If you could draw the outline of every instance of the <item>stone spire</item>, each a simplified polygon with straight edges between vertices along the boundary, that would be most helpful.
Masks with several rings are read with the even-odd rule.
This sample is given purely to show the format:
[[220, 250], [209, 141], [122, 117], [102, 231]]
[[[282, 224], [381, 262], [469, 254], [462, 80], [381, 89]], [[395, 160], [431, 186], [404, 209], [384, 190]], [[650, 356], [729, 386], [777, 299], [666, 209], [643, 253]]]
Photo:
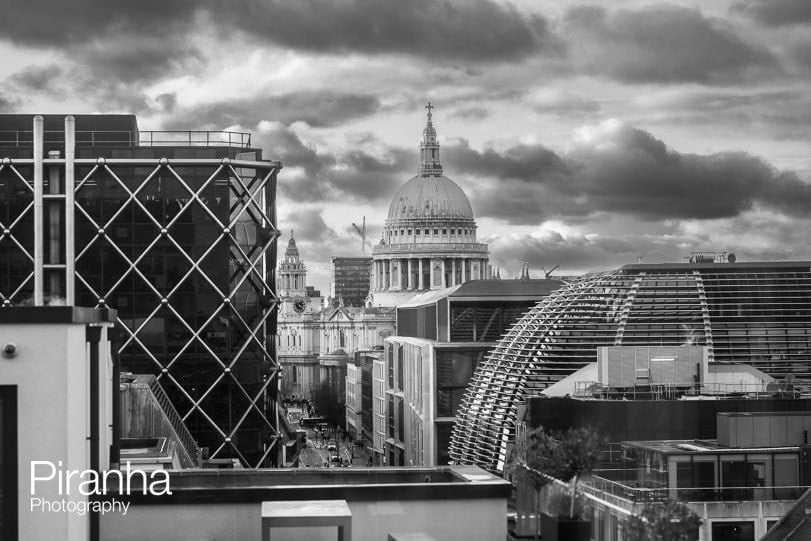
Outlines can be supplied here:
[[293, 230], [291, 230], [291, 235], [285, 253], [285, 262], [299, 262], [299, 253], [293, 234]]
[[425, 107], [428, 111], [427, 116], [427, 125], [423, 131], [423, 135], [420, 147], [421, 163], [418, 171], [420, 176], [426, 177], [433, 176], [442, 176], [442, 167], [440, 162], [439, 147], [435, 130], [432, 123], [432, 109], [435, 107], [429, 102]]

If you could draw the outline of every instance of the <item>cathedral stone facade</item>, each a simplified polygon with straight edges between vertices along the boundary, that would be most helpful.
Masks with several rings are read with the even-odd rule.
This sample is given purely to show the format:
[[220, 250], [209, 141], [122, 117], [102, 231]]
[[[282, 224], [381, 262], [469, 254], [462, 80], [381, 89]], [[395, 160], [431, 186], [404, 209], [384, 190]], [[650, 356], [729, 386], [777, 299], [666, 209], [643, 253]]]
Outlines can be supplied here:
[[344, 381], [347, 363], [355, 351], [382, 347], [385, 338], [393, 334], [395, 325], [395, 316], [393, 308], [334, 305], [325, 306], [323, 297], [311, 286], [307, 285], [307, 272], [292, 233], [278, 271], [277, 288], [281, 301], [278, 316], [276, 346], [279, 362], [282, 368], [282, 395], [287, 398], [311, 398], [320, 384], [325, 381], [333, 385], [339, 396], [343, 397]]
[[487, 244], [477, 242], [477, 227], [469, 200], [461, 188], [443, 173], [436, 131], [432, 125], [432, 106], [429, 102], [427, 122], [420, 146], [421, 162], [416, 175], [399, 188], [391, 202], [381, 241], [373, 249], [372, 289], [367, 302], [374, 306], [398, 306], [422, 291], [439, 289], [489, 277]]

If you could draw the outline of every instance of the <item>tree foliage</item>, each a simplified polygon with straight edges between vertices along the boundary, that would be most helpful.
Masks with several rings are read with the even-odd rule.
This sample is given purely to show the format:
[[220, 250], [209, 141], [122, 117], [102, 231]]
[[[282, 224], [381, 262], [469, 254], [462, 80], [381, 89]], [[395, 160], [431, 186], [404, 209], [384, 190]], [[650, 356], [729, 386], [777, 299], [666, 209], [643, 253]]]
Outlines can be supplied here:
[[540, 427], [531, 433], [530, 437], [531, 441], [527, 448], [528, 461], [534, 463], [539, 470], [551, 476], [566, 482], [572, 481], [572, 493], [570, 501], [569, 518], [575, 519], [575, 503], [577, 499], [577, 493], [578, 481], [582, 475], [590, 473], [598, 464], [600, 455], [600, 438], [596, 431], [586, 427], [576, 428], [570, 428], [566, 431], [549, 434]]
[[671, 500], [663, 504], [651, 504], [646, 506], [640, 515], [634, 515], [625, 522], [625, 538], [631, 541], [696, 541], [699, 536], [699, 528], [702, 522], [699, 516], [683, 503]]
[[524, 476], [534, 484], [538, 491], [553, 478], [566, 482], [572, 481], [572, 494], [570, 501], [569, 518], [575, 518], [575, 508], [574, 504], [577, 500], [577, 485], [581, 476], [589, 473], [598, 465], [601, 441], [598, 433], [590, 428], [571, 428], [563, 432], [549, 433], [539, 426], [528, 435], [525, 461], [521, 464]]

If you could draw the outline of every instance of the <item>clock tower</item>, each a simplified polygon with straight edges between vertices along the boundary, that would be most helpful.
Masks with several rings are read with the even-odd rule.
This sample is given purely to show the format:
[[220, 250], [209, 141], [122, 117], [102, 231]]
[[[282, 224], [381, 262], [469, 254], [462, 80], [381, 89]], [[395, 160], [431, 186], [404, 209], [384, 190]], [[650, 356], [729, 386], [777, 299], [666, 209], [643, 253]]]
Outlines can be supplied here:
[[319, 291], [306, 284], [307, 270], [302, 260], [292, 232], [278, 269], [276, 284], [280, 302], [277, 320], [276, 349], [282, 372], [282, 394], [286, 397], [311, 397], [319, 383], [318, 372], [318, 360], [320, 336], [319, 322], [323, 299]]
[[279, 267], [278, 280], [278, 292], [280, 297], [285, 297], [304, 296], [306, 284], [306, 268], [300, 258], [299, 252], [291, 229], [291, 235], [282, 261]]

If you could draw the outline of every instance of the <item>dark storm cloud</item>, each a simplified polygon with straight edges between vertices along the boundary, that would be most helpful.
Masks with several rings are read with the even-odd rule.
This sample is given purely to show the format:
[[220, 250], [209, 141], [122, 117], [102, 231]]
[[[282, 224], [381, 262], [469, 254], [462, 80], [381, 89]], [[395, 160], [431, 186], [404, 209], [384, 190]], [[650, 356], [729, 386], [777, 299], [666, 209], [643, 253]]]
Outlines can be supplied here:
[[53, 91], [57, 85], [57, 81], [63, 74], [62, 68], [54, 64], [42, 66], [30, 66], [20, 71], [13, 74], [9, 77], [8, 82], [15, 87], [23, 91], [31, 91], [35, 92], [46, 91]]
[[348, 196], [355, 201], [388, 201], [393, 193], [399, 186], [416, 173], [417, 159], [416, 152], [398, 148], [388, 148], [386, 156], [380, 157], [361, 150], [351, 151], [340, 156], [337, 163], [338, 167], [327, 171], [324, 179], [331, 189], [338, 191], [340, 195]]
[[479, 106], [471, 106], [459, 109], [451, 113], [450, 117], [455, 118], [459, 118], [476, 121], [480, 121], [490, 116], [490, 112], [486, 108]]
[[[278, 224], [283, 230], [284, 235], [288, 235], [291, 230], [294, 232], [294, 236], [297, 242], [319, 242], [332, 241], [336, 240], [338, 236], [334, 230], [330, 228], [324, 220], [322, 215], [323, 209], [318, 207], [313, 208], [306, 208], [289, 213], [283, 223]], [[287, 247], [287, 241], [285, 240], [278, 244], [282, 250]]]
[[177, 95], [174, 93], [164, 93], [156, 96], [155, 100], [161, 110], [165, 112], [170, 113], [174, 110], [177, 103]]
[[103, 39], [81, 44], [72, 49], [72, 58], [80, 63], [88, 78], [98, 83], [107, 80], [115, 80], [123, 83], [148, 82], [182, 71], [193, 71], [204, 65], [202, 52], [188, 44], [184, 37], [173, 34], [157, 36], [127, 35], [119, 36], [114, 39]]
[[3, 34], [6, 39], [27, 45], [38, 46], [64, 46], [91, 41], [95, 39], [125, 34], [158, 35], [177, 30], [188, 23], [194, 15], [197, 3], [193, 0], [119, 0], [112, 2], [105, 0], [72, 0], [68, 2], [54, 2], [50, 0], [26, 0], [9, 7], [8, 2], [0, 3], [3, 14]]
[[262, 119], [278, 121], [287, 124], [301, 120], [313, 126], [332, 126], [356, 118], [373, 114], [379, 110], [380, 102], [377, 97], [365, 94], [345, 94], [330, 92], [313, 92], [303, 91], [275, 96], [260, 96], [252, 98], [235, 99], [197, 106], [191, 109], [178, 110], [167, 120], [167, 124], [176, 127], [194, 127], [198, 129], [203, 126], [220, 128], [233, 125], [251, 125]]
[[519, 261], [529, 261], [531, 277], [542, 277], [542, 267], [549, 269], [560, 264], [557, 274], [569, 271], [592, 271], [607, 270], [640, 260], [650, 263], [667, 262], [679, 262], [692, 251], [722, 250], [736, 254], [738, 261], [770, 261], [808, 258], [811, 253], [811, 245], [807, 234], [808, 220], [781, 221], [768, 212], [745, 216], [708, 224], [697, 234], [676, 230], [667, 234], [644, 232], [646, 224], [630, 221], [625, 226], [629, 232], [620, 234], [601, 233], [586, 235], [571, 233], [564, 235], [554, 230], [528, 235], [496, 237], [488, 240], [493, 265], [501, 266], [501, 278], [511, 278], [520, 271]]
[[312, 0], [305, 2], [282, 0], [173, 0], [168, 2], [155, 0], [119, 0], [112, 7], [107, 0], [78, 0], [74, 2], [53, 2], [49, 0], [32, 0], [4, 10], [4, 29], [8, 38], [19, 43], [42, 46], [61, 45], [83, 42], [101, 35], [114, 36], [126, 33], [156, 36], [189, 31], [197, 22], [197, 14], [206, 13], [212, 27], [225, 33], [242, 30], [262, 40], [293, 48], [325, 52], [398, 53], [436, 58], [488, 61], [527, 56], [552, 41], [545, 20], [538, 16], [523, 15], [514, 8], [488, 0], [461, 1], [439, 0], [381, 0]]
[[599, 102], [590, 99], [577, 96], [562, 96], [543, 103], [536, 104], [532, 107], [536, 112], [547, 114], [552, 114], [559, 116], [571, 117], [577, 115], [593, 115], [601, 110], [601, 106]]
[[742, 13], [767, 26], [776, 26], [806, 24], [811, 23], [811, 3], [806, 0], [742, 0], [733, 5], [732, 11]]
[[294, 167], [303, 168], [307, 176], [312, 178], [319, 175], [321, 171], [335, 163], [335, 157], [328, 153], [320, 153], [303, 142], [299, 136], [287, 127], [279, 123], [273, 123], [270, 127], [253, 134], [252, 144], [263, 149], [263, 154], [266, 159], [281, 160], [284, 167]]
[[546, 178], [563, 172], [567, 169], [565, 163], [552, 151], [541, 145], [521, 145], [510, 148], [501, 153], [491, 149], [481, 151], [471, 148], [467, 140], [459, 139], [447, 144], [442, 150], [442, 158], [447, 170], [478, 176], [527, 180], [532, 180], [542, 176]]
[[[364, 203], [368, 202], [383, 203], [387, 202], [396, 188], [416, 172], [416, 152], [389, 146], [383, 155], [376, 155], [362, 148], [342, 152], [320, 151], [304, 143], [298, 135], [288, 128], [278, 123], [273, 123], [272, 127], [254, 135], [254, 144], [264, 149], [264, 157], [281, 160], [285, 169], [280, 177], [278, 188], [280, 193], [291, 201], [316, 203], [337, 201]], [[299, 167], [303, 174], [296, 172]], [[368, 143], [378, 142], [369, 139]]]
[[[697, 133], [707, 130], [717, 131], [721, 129], [728, 133], [744, 132], [748, 130], [759, 133], [763, 138], [775, 140], [798, 139], [806, 140], [811, 134], [811, 95], [800, 90], [743, 91], [737, 88], [719, 90], [703, 87], [692, 89], [686, 89], [646, 104], [636, 118], [650, 126], [665, 126], [684, 125]], [[632, 117], [628, 120], [633, 123]]]
[[652, 82], [659, 83], [694, 82], [708, 84], [742, 80], [752, 71], [774, 73], [778, 70], [776, 61], [768, 51], [747, 42], [722, 20], [704, 16], [697, 10], [671, 5], [609, 11], [593, 6], [572, 8], [567, 13], [563, 23], [573, 59], [579, 70], [608, 76], [625, 82], [638, 83]]
[[507, 59], [525, 56], [536, 51], [544, 41], [551, 41], [545, 20], [537, 16], [524, 16], [512, 7], [487, 0], [462, 1], [436, 0], [385, 1], [367, 0], [292, 2], [254, 0], [248, 4], [249, 17], [237, 10], [232, 12], [234, 22], [264, 38], [284, 46], [321, 51], [355, 51], [367, 53], [391, 52], [418, 55], [433, 59], [440, 58], [481, 61]]
[[811, 73], [811, 42], [803, 42], [805, 43], [800, 43], [792, 47], [789, 52], [790, 57], [800, 68], [800, 70], [806, 73]]
[[699, 114], [711, 113], [715, 114], [733, 110], [741, 110], [750, 111], [755, 108], [782, 106], [788, 106], [793, 107], [797, 105], [798, 100], [805, 98], [805, 93], [794, 90], [783, 90], [741, 93], [736, 91], [701, 90], [693, 93], [682, 93], [675, 102], [671, 104]]
[[[448, 175], [465, 179], [464, 184], [479, 217], [492, 218], [514, 224], [537, 224], [552, 218], [575, 220], [591, 219], [601, 213], [614, 213], [643, 221], [675, 219], [707, 219], [735, 217], [758, 206], [791, 216], [803, 217], [811, 206], [811, 186], [792, 173], [780, 172], [761, 159], [745, 153], [728, 152], [709, 155], [683, 154], [670, 149], [648, 132], [630, 127], [610, 124], [597, 127], [587, 141], [579, 141], [567, 154], [559, 155], [542, 145], [519, 144], [501, 151], [473, 149], [466, 140], [455, 140], [443, 145], [443, 164]], [[386, 204], [395, 190], [415, 173], [417, 154], [411, 149], [384, 146], [384, 151], [372, 153], [367, 148], [379, 146], [379, 141], [367, 141], [353, 150], [341, 152], [320, 151], [305, 143], [294, 132], [279, 123], [255, 137], [267, 156], [281, 160], [287, 169], [280, 178], [279, 192], [290, 200], [316, 203], [335, 201]]]
[[0, 113], [13, 112], [18, 105], [17, 99], [11, 96], [6, 95], [1, 89], [0, 91]]
[[152, 113], [172, 110], [166, 106], [173, 105], [165, 101], [166, 95], [157, 97], [156, 103], [151, 103], [145, 93], [146, 85], [159, 79], [180, 72], [200, 68], [204, 62], [200, 53], [178, 36], [166, 36], [150, 39], [123, 35], [116, 39], [96, 41], [74, 45], [67, 50], [68, 61], [61, 65], [31, 66], [13, 74], [8, 79], [7, 84], [21, 96], [40, 94], [58, 98], [71, 94], [91, 97], [96, 111], [126, 111], [134, 113]]
[[[743, 153], [723, 153], [708, 155], [682, 154], [667, 148], [663, 142], [642, 130], [620, 126], [595, 135], [591, 141], [579, 144], [563, 157], [549, 156], [551, 151], [543, 150], [544, 159], [524, 169], [511, 163], [500, 172], [493, 167], [500, 161], [491, 159], [490, 182], [479, 182], [472, 191], [473, 202], [479, 216], [486, 216], [517, 224], [536, 224], [550, 218], [561, 217], [592, 216], [601, 212], [617, 213], [643, 220], [724, 218], [737, 216], [757, 205], [793, 216], [804, 216], [811, 203], [811, 186], [792, 173], [781, 173], [759, 158]], [[533, 156], [538, 150], [522, 145], [507, 150], [502, 156]], [[537, 163], [555, 165], [551, 169]], [[527, 174], [516, 175], [517, 170]]]

